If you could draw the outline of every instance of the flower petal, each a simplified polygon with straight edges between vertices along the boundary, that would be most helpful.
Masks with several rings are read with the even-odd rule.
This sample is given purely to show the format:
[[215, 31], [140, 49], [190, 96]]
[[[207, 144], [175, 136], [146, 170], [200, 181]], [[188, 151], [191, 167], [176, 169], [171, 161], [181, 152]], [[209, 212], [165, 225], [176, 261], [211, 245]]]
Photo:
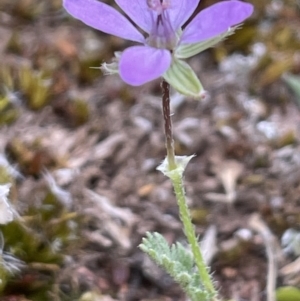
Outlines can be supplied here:
[[170, 17], [171, 24], [173, 25], [173, 29], [176, 31], [185, 23], [195, 10], [200, 0], [174, 0], [170, 1], [170, 8], [167, 10]]
[[170, 67], [172, 58], [170, 52], [164, 49], [159, 49], [146, 46], [134, 46], [129, 48], [128, 48], [122, 53], [119, 64], [119, 72], [122, 79], [127, 83], [133, 86], [138, 86], [155, 79], [159, 77]]
[[126, 0], [115, 0], [115, 1], [122, 10], [130, 17], [132, 21], [138, 25], [143, 30], [148, 33], [151, 31], [152, 25], [152, 21], [151, 12], [147, 4], [147, 0], [134, 0], [130, 1]]
[[63, 3], [64, 8], [74, 17], [80, 20], [86, 24], [105, 33], [110, 34], [129, 40], [143, 43], [144, 39], [143, 35], [122, 15], [116, 10], [106, 4], [99, 2], [95, 0], [64, 0]]
[[208, 39], [212, 38], [227, 31], [231, 26], [238, 24], [242, 22], [251, 15], [253, 11], [253, 7], [251, 4], [234, 0], [229, 1], [224, 1], [216, 4], [205, 9], [198, 14], [187, 26], [184, 31], [181, 38], [181, 43], [185, 44], [188, 43], [196, 43]]

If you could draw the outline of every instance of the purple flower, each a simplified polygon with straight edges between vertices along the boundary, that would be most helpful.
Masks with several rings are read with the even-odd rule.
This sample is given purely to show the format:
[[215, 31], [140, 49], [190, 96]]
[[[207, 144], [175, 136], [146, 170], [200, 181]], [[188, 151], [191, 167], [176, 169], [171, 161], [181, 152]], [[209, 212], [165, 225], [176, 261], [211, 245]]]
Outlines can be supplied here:
[[63, 4], [66, 10], [73, 16], [90, 26], [103, 32], [136, 42], [141, 43], [141, 45], [129, 47], [116, 58], [118, 71], [124, 82], [134, 86], [138, 86], [162, 76], [173, 85], [175, 76], [179, 82], [186, 80], [188, 84], [196, 75], [190, 73], [190, 67], [182, 60], [198, 53], [214, 45], [234, 31], [236, 25], [242, 22], [253, 13], [253, 5], [235, 0], [223, 1], [203, 10], [182, 30], [183, 25], [193, 13], [200, 0], [114, 0], [127, 15], [142, 31], [138, 30], [127, 18], [109, 5], [93, 0], [64, 0]]

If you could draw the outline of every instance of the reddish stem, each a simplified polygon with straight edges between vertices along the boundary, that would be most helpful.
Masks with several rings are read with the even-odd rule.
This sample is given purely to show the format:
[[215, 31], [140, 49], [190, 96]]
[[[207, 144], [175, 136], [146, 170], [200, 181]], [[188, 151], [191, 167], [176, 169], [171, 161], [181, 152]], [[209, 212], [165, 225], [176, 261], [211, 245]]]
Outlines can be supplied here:
[[169, 168], [169, 170], [172, 170], [176, 168], [175, 155], [174, 144], [172, 128], [172, 125], [170, 109], [170, 86], [164, 79], [161, 84], [162, 90], [163, 91], [162, 95], [162, 99], [163, 117], [164, 121], [165, 141], [167, 153], [167, 157]]

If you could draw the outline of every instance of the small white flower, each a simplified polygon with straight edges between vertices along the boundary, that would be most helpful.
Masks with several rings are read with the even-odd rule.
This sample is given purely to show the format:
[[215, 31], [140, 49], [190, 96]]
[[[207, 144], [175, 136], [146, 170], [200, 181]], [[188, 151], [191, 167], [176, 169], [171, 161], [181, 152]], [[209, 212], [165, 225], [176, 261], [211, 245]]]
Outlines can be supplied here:
[[8, 201], [7, 197], [9, 193], [10, 187], [12, 185], [8, 184], [4, 184], [6, 185], [0, 185], [0, 224], [6, 224], [12, 221], [13, 219], [13, 210]]

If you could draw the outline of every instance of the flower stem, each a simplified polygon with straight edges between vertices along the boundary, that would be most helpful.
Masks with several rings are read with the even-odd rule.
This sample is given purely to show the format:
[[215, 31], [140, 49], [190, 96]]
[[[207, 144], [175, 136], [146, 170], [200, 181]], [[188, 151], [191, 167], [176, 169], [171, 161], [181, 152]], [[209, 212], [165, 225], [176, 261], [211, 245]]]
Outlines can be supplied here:
[[172, 170], [176, 168], [175, 157], [174, 143], [173, 136], [172, 125], [170, 109], [170, 85], [164, 80], [163, 79], [161, 86], [163, 91], [162, 98], [163, 117], [164, 121], [164, 126], [166, 142], [167, 158], [168, 162], [169, 170]]
[[183, 185], [182, 175], [175, 173], [170, 178], [172, 182], [178, 205], [179, 206], [180, 218], [184, 226], [184, 232], [190, 245], [197, 268], [203, 285], [208, 293], [212, 296], [216, 296], [216, 292], [211, 278], [209, 274], [209, 270], [205, 262], [199, 246], [194, 227], [192, 223], [190, 213], [187, 204], [185, 195], [185, 191]]
[[170, 98], [169, 85], [164, 79], [161, 85], [163, 92], [162, 100], [166, 146], [167, 151], [168, 171], [166, 174], [170, 179], [172, 183], [179, 208], [180, 218], [183, 224], [184, 229], [184, 233], [190, 245], [198, 272], [206, 292], [210, 295], [212, 301], [216, 300], [217, 293], [215, 289], [211, 278], [209, 274], [209, 270], [205, 262], [200, 249], [195, 231], [187, 204], [183, 184], [183, 171], [179, 167], [176, 161], [172, 128], [172, 123], [170, 113]]

